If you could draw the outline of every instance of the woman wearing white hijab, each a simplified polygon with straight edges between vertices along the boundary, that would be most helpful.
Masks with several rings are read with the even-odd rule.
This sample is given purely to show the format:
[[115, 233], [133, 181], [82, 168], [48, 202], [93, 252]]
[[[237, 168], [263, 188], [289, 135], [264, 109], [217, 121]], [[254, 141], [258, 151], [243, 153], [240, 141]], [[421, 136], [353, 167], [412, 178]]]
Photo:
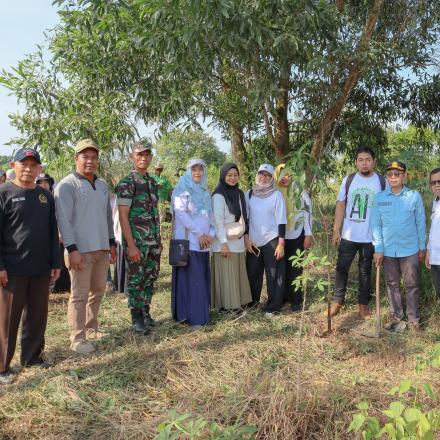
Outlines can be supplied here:
[[189, 163], [185, 174], [180, 177], [172, 196], [172, 201], [174, 220], [173, 236], [177, 239], [184, 239], [186, 230], [190, 245], [190, 250], [188, 264], [184, 267], [173, 267], [172, 278], [172, 308], [173, 318], [179, 322], [185, 322], [192, 326], [199, 326], [206, 325], [209, 321], [210, 291], [210, 279], [209, 252], [215, 232], [210, 193], [207, 188], [207, 168], [205, 162], [200, 159], [193, 159]]
[[249, 219], [249, 237], [244, 237], [248, 253], [246, 263], [252, 297], [253, 306], [259, 303], [262, 288], [264, 271], [266, 274], [268, 301], [264, 308], [267, 317], [271, 317], [281, 309], [283, 303], [285, 271], [284, 250], [286, 226], [287, 221], [285, 201], [280, 191], [276, 190], [273, 176], [274, 172], [273, 166], [269, 164], [262, 164], [258, 171], [255, 185], [246, 195]]

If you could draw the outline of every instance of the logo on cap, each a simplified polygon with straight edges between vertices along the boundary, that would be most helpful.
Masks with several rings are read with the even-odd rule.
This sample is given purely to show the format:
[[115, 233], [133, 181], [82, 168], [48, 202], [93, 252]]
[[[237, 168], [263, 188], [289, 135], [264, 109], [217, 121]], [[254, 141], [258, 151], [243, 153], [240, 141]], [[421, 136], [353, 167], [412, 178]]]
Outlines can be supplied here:
[[21, 161], [28, 157], [32, 157], [33, 158], [41, 165], [41, 161], [39, 153], [35, 150], [31, 148], [27, 147], [17, 150], [14, 156], [14, 161]]

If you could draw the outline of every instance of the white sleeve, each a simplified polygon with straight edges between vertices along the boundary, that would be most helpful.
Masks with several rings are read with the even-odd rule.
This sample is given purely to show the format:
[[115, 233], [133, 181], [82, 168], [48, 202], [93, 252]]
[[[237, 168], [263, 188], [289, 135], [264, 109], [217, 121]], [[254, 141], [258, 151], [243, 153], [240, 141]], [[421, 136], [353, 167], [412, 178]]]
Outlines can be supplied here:
[[337, 199], [337, 201], [346, 201], [346, 187], [347, 175], [343, 180], [341, 184], [339, 193]]
[[275, 203], [275, 212], [276, 224], [278, 225], [283, 224], [287, 224], [286, 205], [283, 197], [281, 193], [281, 192], [278, 191], [274, 194], [276, 194]]
[[312, 210], [312, 201], [309, 195], [306, 191], [303, 191], [302, 195], [301, 195], [304, 205], [307, 209], [303, 209], [304, 223], [304, 232], [305, 236], [309, 236], [313, 235], [312, 230], [313, 221]]
[[187, 229], [194, 234], [199, 238], [204, 234], [196, 225], [188, 211], [189, 196], [181, 195], [182, 196], [177, 196], [173, 198], [174, 212], [177, 218], [183, 225]]
[[221, 244], [227, 243], [228, 241], [225, 228], [224, 226], [225, 222], [225, 210], [226, 206], [224, 197], [219, 194], [215, 194], [212, 198], [214, 218], [216, 235]]

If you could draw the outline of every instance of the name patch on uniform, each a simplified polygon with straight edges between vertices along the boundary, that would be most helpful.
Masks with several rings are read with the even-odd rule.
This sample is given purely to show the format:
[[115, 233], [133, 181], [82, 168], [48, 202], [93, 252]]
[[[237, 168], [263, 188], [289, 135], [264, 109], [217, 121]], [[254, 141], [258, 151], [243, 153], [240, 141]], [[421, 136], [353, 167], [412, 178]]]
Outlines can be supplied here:
[[379, 201], [378, 206], [391, 206], [392, 204], [392, 202], [380, 202]]
[[12, 201], [15, 202], [21, 201], [25, 201], [25, 197], [16, 197], [18, 198], [13, 198]]
[[47, 198], [44, 194], [40, 194], [39, 197], [40, 203], [48, 203], [48, 199]]

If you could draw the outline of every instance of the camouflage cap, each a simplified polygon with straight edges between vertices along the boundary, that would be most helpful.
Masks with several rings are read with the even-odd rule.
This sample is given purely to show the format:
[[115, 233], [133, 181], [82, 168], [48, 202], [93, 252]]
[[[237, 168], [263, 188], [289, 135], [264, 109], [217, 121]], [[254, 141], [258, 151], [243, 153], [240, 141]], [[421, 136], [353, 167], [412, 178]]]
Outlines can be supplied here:
[[155, 166], [154, 168], [157, 169], [164, 169], [164, 164], [162, 162], [158, 162]]
[[135, 153], [137, 153], [149, 150], [150, 151], [152, 151], [153, 147], [151, 143], [152, 142], [146, 141], [136, 141], [138, 142], [134, 142], [132, 146], [132, 154]]
[[96, 143], [96, 142], [89, 138], [88, 138], [80, 140], [76, 145], [75, 148], [75, 154], [78, 154], [83, 151], [87, 149], [92, 149], [99, 153], [99, 149], [97, 144]]

